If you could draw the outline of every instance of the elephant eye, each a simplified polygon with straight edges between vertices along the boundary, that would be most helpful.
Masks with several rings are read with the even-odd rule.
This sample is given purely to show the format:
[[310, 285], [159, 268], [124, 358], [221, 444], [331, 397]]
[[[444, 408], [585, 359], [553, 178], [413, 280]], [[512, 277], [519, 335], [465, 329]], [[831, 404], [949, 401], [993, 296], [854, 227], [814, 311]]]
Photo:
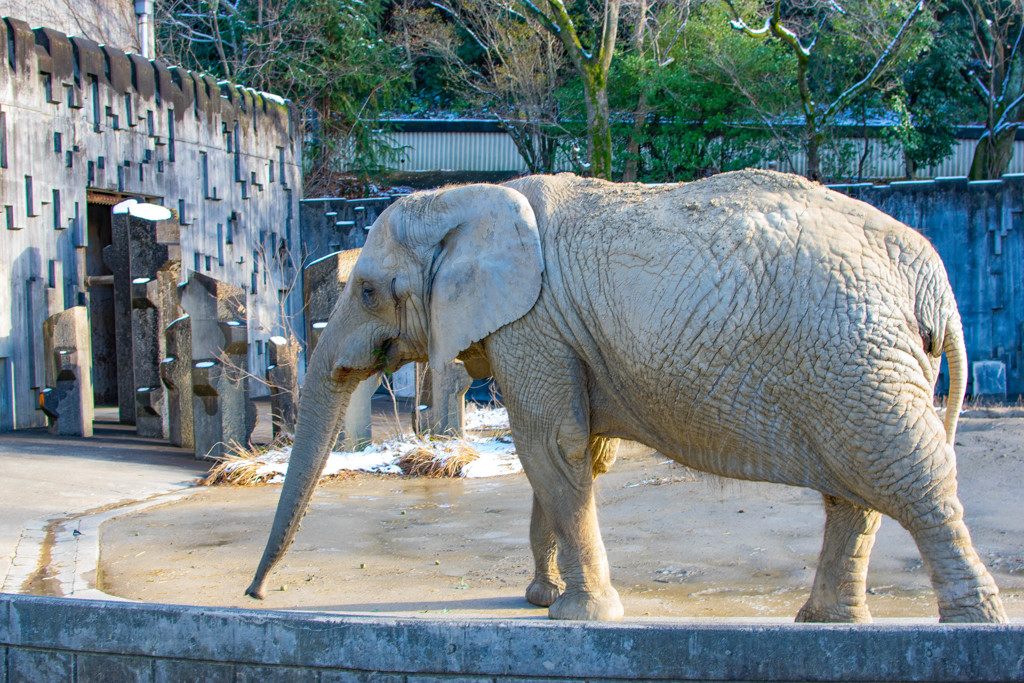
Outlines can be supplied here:
[[368, 283], [364, 283], [362, 291], [362, 296], [364, 304], [371, 307], [375, 304], [375, 297], [376, 293], [372, 285]]

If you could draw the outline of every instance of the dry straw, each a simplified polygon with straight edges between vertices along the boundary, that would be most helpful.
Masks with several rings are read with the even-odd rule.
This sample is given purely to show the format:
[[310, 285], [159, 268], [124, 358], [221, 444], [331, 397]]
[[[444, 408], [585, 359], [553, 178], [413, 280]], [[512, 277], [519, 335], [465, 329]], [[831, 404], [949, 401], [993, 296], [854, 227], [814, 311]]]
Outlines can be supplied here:
[[463, 467], [479, 458], [479, 453], [467, 443], [459, 439], [449, 439], [445, 440], [434, 440], [429, 443], [440, 445], [440, 453], [430, 449], [425, 444], [414, 448], [404, 453], [396, 463], [406, 475], [436, 478], [441, 477], [457, 477], [461, 475]]
[[292, 447], [291, 436], [281, 436], [269, 444], [244, 446], [234, 441], [226, 443], [226, 454], [218, 458], [216, 463], [202, 482], [204, 486], [218, 485], [251, 486], [265, 483], [277, 474], [271, 471], [260, 473], [259, 470], [266, 464], [262, 456], [273, 450], [281, 450]]
[[[291, 436], [283, 436], [268, 444], [245, 447], [235, 442], [226, 443], [226, 454], [219, 459], [202, 482], [205, 486], [219, 485], [244, 486], [261, 485], [278, 476], [278, 472], [270, 469], [264, 470], [267, 460], [266, 455], [271, 452], [291, 449], [292, 441]], [[435, 478], [461, 476], [463, 467], [480, 458], [479, 453], [467, 442], [454, 438], [433, 438], [429, 441], [420, 441], [418, 445], [403, 454], [396, 463], [405, 475]], [[331, 477], [336, 478], [354, 476], [352, 472], [345, 471]]]

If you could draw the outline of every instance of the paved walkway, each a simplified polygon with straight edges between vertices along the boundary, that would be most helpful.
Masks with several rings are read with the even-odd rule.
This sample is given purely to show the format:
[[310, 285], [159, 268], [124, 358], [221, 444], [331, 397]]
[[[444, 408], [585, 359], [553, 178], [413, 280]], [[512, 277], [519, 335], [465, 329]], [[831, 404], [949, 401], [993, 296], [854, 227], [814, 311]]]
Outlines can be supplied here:
[[[0, 434], [0, 581], [5, 592], [17, 592], [26, 571], [33, 572], [38, 562], [38, 549], [50, 521], [144, 499], [187, 487], [208, 471], [208, 463], [197, 462], [190, 451], [170, 446], [166, 442], [138, 437], [133, 427], [118, 425], [116, 408], [99, 408], [94, 426], [95, 435], [92, 439], [52, 436], [44, 429], [22, 430]], [[24, 536], [20, 558], [16, 560], [19, 544]]]
[[[118, 424], [117, 407], [101, 407], [96, 410], [93, 438], [52, 436], [43, 428], [0, 433], [0, 592], [21, 592], [28, 580], [54, 579], [56, 594], [68, 594], [69, 587], [74, 585], [74, 571], [93, 571], [97, 562], [88, 555], [98, 554], [98, 543], [87, 535], [117, 513], [94, 514], [159, 497], [158, 503], [167, 500], [167, 495], [180, 490], [183, 494], [209, 471], [209, 463], [195, 460], [191, 451], [171, 446], [166, 441], [139, 437], [134, 426]], [[402, 429], [409, 430], [410, 401], [400, 399], [397, 406], [386, 396], [377, 396], [373, 403], [374, 436], [383, 437]], [[263, 444], [272, 440], [269, 400], [257, 399], [258, 422], [252, 441]], [[34, 576], [44, 558], [50, 566], [67, 569], [69, 573], [47, 577]], [[47, 594], [46, 586], [33, 585], [30, 592]], [[79, 525], [74, 519], [89, 513]], [[51, 552], [55, 557], [42, 558], [43, 552]], [[43, 544], [50, 532], [50, 542]]]

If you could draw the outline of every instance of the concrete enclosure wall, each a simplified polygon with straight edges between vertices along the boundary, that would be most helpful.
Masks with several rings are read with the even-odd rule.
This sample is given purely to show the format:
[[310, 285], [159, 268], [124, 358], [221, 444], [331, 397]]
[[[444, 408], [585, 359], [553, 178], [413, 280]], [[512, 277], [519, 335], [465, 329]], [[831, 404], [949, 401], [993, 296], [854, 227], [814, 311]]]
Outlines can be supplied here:
[[131, 54], [47, 28], [31, 29], [27, 23], [11, 18], [0, 21], [0, 43], [8, 47], [0, 63], [0, 305], [0, 430], [45, 425], [36, 394], [42, 386], [40, 329], [45, 317], [71, 306], [87, 305], [92, 291], [86, 277], [109, 273], [102, 261], [103, 240], [109, 240], [110, 205], [126, 197], [138, 197], [173, 209], [180, 225], [182, 278], [195, 271], [245, 289], [249, 316], [250, 372], [262, 377], [266, 366], [265, 341], [277, 332], [285, 318], [301, 308], [300, 295], [289, 296], [297, 276], [291, 262], [291, 245], [299, 243], [298, 202], [301, 195], [301, 133], [294, 108], [278, 98]]
[[592, 623], [533, 620], [402, 618], [195, 607], [0, 595], [0, 683], [23, 681], [293, 681], [410, 683], [524, 681], [539, 683], [574, 680], [605, 681], [647, 680], [828, 681], [1018, 681], [1024, 679], [1024, 625], [848, 625], [689, 623], [668, 620]]

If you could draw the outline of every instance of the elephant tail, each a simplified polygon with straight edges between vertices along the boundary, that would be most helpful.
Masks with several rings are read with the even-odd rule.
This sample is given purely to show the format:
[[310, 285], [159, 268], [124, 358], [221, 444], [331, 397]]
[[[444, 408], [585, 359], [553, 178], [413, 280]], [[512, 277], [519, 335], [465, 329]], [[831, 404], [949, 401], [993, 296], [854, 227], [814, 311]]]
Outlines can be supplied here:
[[[944, 422], [947, 444], [953, 445], [960, 413], [966, 392], [968, 373], [968, 362], [962, 322], [951, 285], [944, 267], [937, 253], [928, 244], [921, 258], [908, 263], [909, 276], [916, 282], [915, 303], [915, 314], [925, 353], [937, 360], [945, 353], [949, 374], [949, 385]], [[933, 390], [937, 378], [932, 371], [926, 373], [932, 377]]]
[[949, 370], [949, 386], [944, 423], [947, 443], [952, 446], [954, 442], [957, 425], [961, 409], [963, 405], [967, 382], [967, 369], [968, 365], [965, 342], [961, 323], [959, 315], [954, 315], [947, 319], [942, 342], [942, 349], [945, 353]]

